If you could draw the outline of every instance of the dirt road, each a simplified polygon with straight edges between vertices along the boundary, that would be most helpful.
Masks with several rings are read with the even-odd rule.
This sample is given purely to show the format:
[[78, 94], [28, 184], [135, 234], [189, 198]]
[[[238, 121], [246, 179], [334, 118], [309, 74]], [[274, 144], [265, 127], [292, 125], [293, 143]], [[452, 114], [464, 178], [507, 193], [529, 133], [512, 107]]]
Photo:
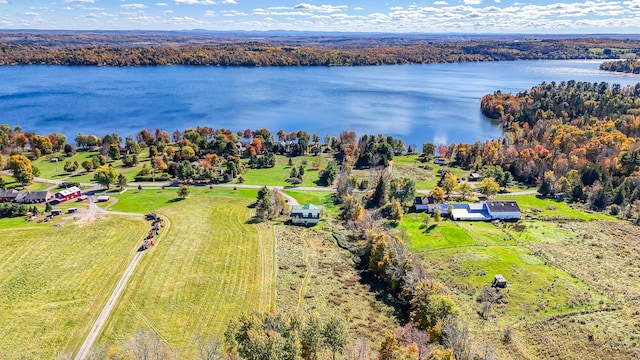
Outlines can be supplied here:
[[83, 360], [87, 358], [90, 353], [91, 348], [99, 335], [110, 314], [122, 292], [123, 292], [130, 278], [141, 259], [144, 253], [143, 251], [138, 251], [126, 269], [124, 273], [95, 322], [85, 340], [79, 350], [75, 358], [77, 360]]

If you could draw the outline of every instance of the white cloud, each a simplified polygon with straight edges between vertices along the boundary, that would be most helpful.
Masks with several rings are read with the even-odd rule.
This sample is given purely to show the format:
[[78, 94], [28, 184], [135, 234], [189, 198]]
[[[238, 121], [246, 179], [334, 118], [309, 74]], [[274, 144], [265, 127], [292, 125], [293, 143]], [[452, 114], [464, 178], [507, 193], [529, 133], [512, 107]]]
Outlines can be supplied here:
[[126, 4], [120, 5], [121, 8], [130, 9], [142, 9], [147, 7], [146, 5], [139, 3], [133, 3], [131, 4]]
[[168, 5], [167, 3], [159, 2], [154, 4], [156, 5], [154, 6], [168, 6]]
[[36, 17], [40, 16], [40, 14], [35, 12], [25, 12], [24, 15], [30, 16], [34, 16]]
[[364, 10], [364, 7], [358, 6], [359, 7], [354, 7], [353, 10], [361, 11]]
[[216, 15], [215, 11], [209, 10], [207, 11], [205, 11], [204, 16], [211, 17]]
[[197, 25], [202, 24], [206, 24], [206, 22], [201, 21], [194, 18], [185, 16], [186, 17], [174, 17], [170, 19], [169, 23], [173, 24], [186, 25], [184, 24], [191, 25], [195, 24]]
[[305, 3], [301, 3], [296, 5], [292, 8], [319, 12], [328, 13], [341, 11], [347, 8], [349, 8], [345, 5], [340, 5], [336, 6], [330, 5], [313, 5]]
[[222, 0], [222, 4], [237, 4], [237, 1], [235, 0]]
[[435, 0], [434, 5], [447, 5], [449, 4], [445, 1], [436, 1]]
[[176, 4], [195, 5], [215, 5], [217, 1], [211, 0], [174, 0], [172, 1]]
[[96, 1], [94, 0], [64, 0], [61, 2], [66, 3], [93, 3]]
[[483, 0], [463, 0], [464, 4], [469, 5], [477, 5], [483, 2], [481, 1]]
[[8, 1], [6, 0], [0, 0], [0, 4], [8, 4]]

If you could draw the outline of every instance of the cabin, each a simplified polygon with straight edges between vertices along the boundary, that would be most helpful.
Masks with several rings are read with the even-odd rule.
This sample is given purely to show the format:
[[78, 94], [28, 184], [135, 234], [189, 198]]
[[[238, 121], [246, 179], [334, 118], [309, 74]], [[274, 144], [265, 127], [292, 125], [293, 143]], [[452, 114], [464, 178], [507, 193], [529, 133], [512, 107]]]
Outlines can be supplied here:
[[516, 220], [521, 218], [521, 210], [517, 202], [512, 200], [506, 201], [486, 201], [487, 210], [492, 219], [507, 220]]
[[97, 202], [105, 202], [110, 200], [110, 196], [106, 195], [100, 195], [99, 197], [98, 195]]
[[10, 189], [12, 190], [0, 190], [0, 203], [5, 202], [14, 202], [20, 193], [14, 189]]
[[478, 181], [482, 179], [484, 177], [480, 174], [475, 172], [473, 172], [469, 174], [468, 179], [470, 181]]
[[52, 193], [48, 191], [38, 191], [36, 192], [31, 192], [21, 193], [16, 197], [15, 201], [22, 204], [28, 204], [43, 203], [48, 202], [54, 199], [54, 197]]
[[65, 189], [62, 190], [55, 195], [56, 200], [58, 200], [58, 202], [62, 202], [78, 198], [82, 195], [81, 192], [80, 188], [79, 188], [75, 186]]
[[507, 282], [505, 277], [504, 276], [500, 274], [496, 274], [495, 276], [494, 274], [494, 279], [492, 284], [491, 286], [495, 288], [504, 288], [507, 286]]
[[308, 203], [304, 205], [291, 205], [291, 213], [290, 215], [292, 224], [301, 225], [313, 225], [318, 223], [321, 217], [321, 213], [323, 208], [324, 207]]

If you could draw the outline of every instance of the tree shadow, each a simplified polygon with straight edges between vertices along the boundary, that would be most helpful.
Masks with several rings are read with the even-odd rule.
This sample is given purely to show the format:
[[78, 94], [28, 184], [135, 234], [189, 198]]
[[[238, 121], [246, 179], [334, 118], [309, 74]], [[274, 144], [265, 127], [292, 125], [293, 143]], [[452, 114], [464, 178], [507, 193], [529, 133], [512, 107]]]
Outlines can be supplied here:
[[179, 198], [175, 198], [168, 200], [167, 199], [167, 203], [176, 203], [181, 201], [185, 199], [186, 198], [181, 198], [177, 197]]

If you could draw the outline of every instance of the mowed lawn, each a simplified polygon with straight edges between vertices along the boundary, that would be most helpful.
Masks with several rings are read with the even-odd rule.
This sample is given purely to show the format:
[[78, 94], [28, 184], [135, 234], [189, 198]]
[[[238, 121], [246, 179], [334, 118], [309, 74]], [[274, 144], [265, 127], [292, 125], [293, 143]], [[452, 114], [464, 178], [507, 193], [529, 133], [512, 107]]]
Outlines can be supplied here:
[[54, 359], [60, 354], [66, 354], [77, 350], [135, 252], [148, 226], [142, 219], [119, 216], [110, 216], [103, 219], [82, 223], [69, 220], [60, 225], [26, 223], [23, 218], [0, 219], [0, 359]]
[[[253, 209], [247, 208], [254, 201], [240, 196], [217, 196], [213, 194], [231, 193], [232, 189], [224, 188], [215, 189], [201, 188], [195, 190], [204, 195], [211, 191], [211, 196], [193, 196], [181, 201], [175, 201], [157, 211], [169, 219], [169, 229], [163, 238], [146, 254], [108, 322], [99, 341], [113, 348], [121, 347], [127, 339], [139, 331], [154, 333], [161, 338], [166, 347], [174, 351], [182, 358], [196, 358], [198, 351], [194, 342], [194, 336], [222, 338], [229, 320], [245, 312], [266, 309], [274, 298], [274, 235], [269, 225], [249, 223]], [[122, 200], [115, 204], [122, 208], [126, 206]]]

